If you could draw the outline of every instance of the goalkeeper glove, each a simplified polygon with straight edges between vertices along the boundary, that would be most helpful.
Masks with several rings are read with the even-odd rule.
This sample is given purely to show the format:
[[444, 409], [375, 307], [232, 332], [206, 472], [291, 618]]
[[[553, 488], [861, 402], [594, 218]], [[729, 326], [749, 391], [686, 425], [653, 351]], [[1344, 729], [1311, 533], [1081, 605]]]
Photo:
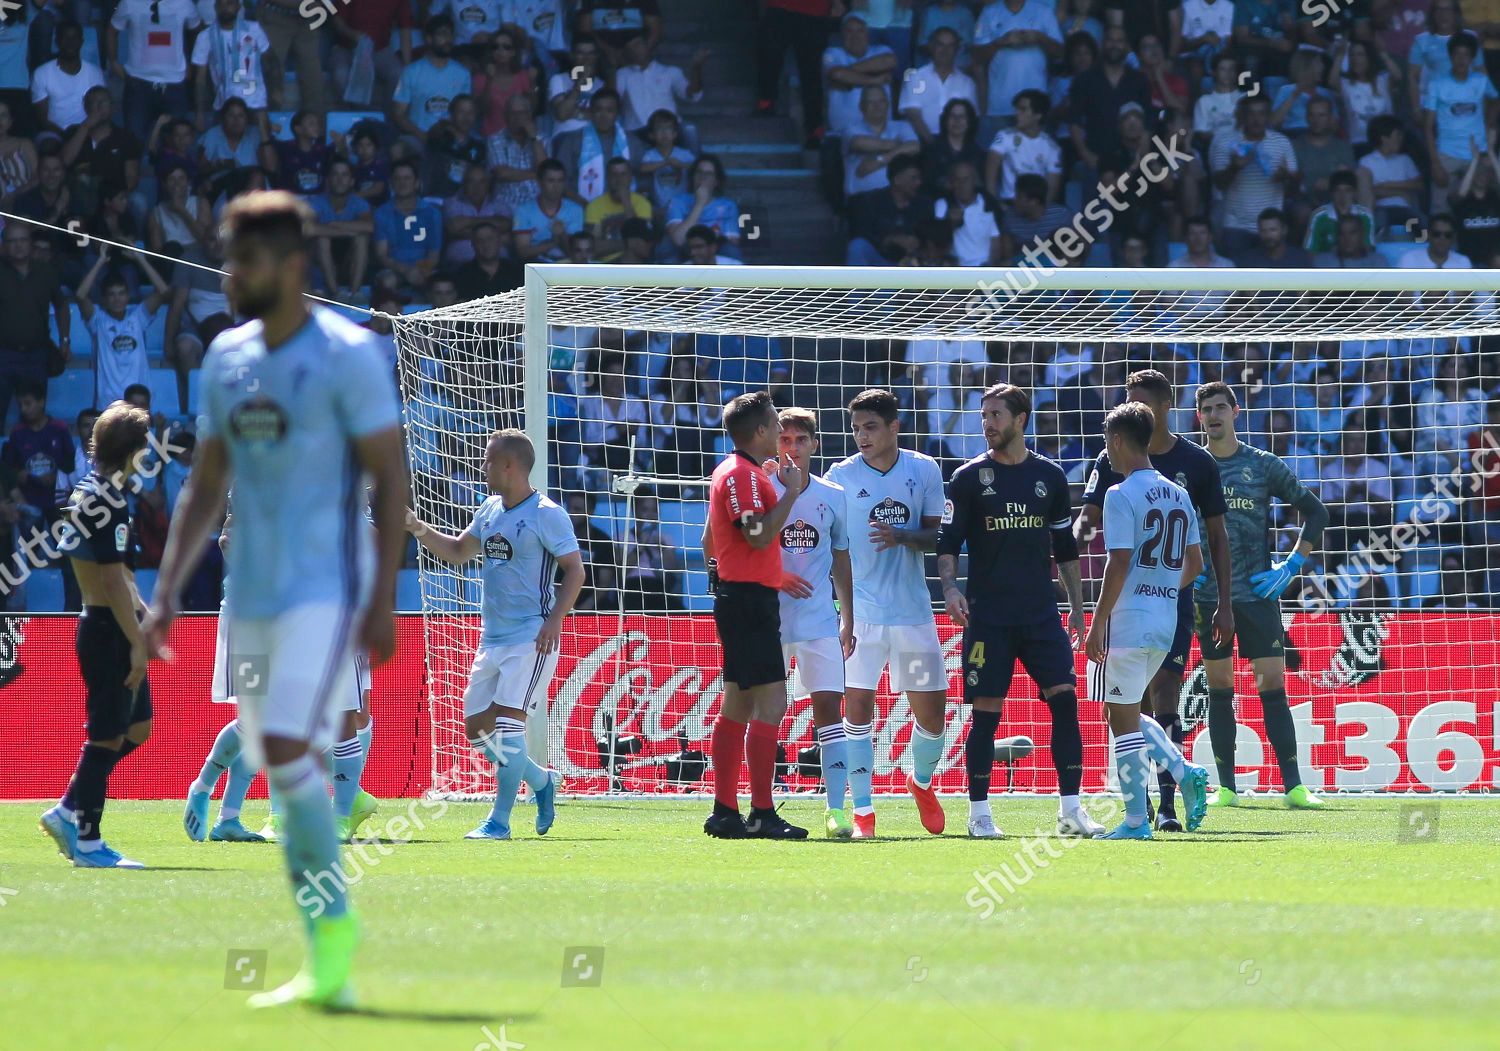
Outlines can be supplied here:
[[1254, 574], [1250, 578], [1254, 592], [1259, 598], [1278, 598], [1306, 561], [1305, 556], [1300, 552], [1295, 552], [1285, 560], [1273, 563], [1270, 569]]

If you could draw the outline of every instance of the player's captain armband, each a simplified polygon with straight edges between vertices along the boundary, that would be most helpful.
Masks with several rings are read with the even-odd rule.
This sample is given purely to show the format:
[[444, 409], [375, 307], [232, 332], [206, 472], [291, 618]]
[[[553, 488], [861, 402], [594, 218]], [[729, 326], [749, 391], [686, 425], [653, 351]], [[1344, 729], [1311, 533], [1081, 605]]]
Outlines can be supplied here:
[[941, 524], [947, 525], [953, 523], [954, 519], [954, 502], [950, 499], [945, 499], [943, 512], [941, 518]]

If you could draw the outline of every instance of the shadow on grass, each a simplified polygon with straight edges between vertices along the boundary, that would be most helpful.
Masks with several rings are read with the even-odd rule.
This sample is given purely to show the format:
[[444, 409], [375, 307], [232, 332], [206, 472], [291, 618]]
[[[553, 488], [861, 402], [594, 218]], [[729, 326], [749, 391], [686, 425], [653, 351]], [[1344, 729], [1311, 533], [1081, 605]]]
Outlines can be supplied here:
[[[350, 1010], [329, 1012], [329, 1017], [355, 1017], [386, 1021], [397, 1021], [430, 1024], [456, 1024], [469, 1026], [478, 1025], [501, 1024], [493, 1013], [448, 1012], [360, 1007]], [[541, 1016], [535, 1013], [507, 1014], [503, 1015], [505, 1025], [538, 1020]]]

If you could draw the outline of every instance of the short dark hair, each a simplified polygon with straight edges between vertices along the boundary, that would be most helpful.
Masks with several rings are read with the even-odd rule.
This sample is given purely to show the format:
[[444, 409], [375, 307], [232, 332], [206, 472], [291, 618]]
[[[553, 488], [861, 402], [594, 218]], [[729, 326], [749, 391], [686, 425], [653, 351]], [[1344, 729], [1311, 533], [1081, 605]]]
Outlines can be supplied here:
[[16, 379], [13, 389], [14, 394], [17, 400], [24, 397], [30, 397], [45, 402], [47, 393], [46, 381], [25, 377]]
[[606, 163], [606, 171], [623, 165], [627, 170], [632, 166], [628, 157], [621, 156], [612, 158]]
[[1467, 30], [1461, 30], [1452, 34], [1447, 43], [1447, 52], [1451, 59], [1457, 48], [1466, 48], [1472, 56], [1478, 53], [1479, 45], [1477, 37], [1471, 32]]
[[306, 251], [307, 241], [316, 218], [308, 204], [302, 198], [283, 190], [251, 191], [233, 199], [224, 210], [222, 222], [225, 240], [231, 242], [253, 238], [262, 240], [280, 256]]
[[392, 162], [389, 167], [389, 173], [392, 177], [398, 169], [405, 168], [409, 170], [415, 178], [420, 179], [420, 170], [418, 164], [408, 157], [402, 157]]
[[1172, 384], [1165, 374], [1155, 369], [1145, 369], [1130, 373], [1126, 380], [1125, 387], [1127, 393], [1142, 389], [1157, 400], [1171, 401], [1173, 397]]
[[1367, 123], [1367, 139], [1373, 145], [1378, 146], [1381, 141], [1393, 133], [1404, 131], [1404, 127], [1399, 119], [1387, 114], [1374, 117]]
[[618, 91], [609, 87], [605, 87], [600, 89], [591, 96], [589, 102], [591, 108], [602, 101], [613, 101], [618, 107], [621, 103], [621, 97]]
[[139, 383], [130, 383], [122, 392], [122, 400], [128, 401], [133, 394], [144, 394], [148, 403], [151, 401], [151, 392], [149, 386]]
[[1116, 434], [1122, 435], [1131, 447], [1143, 452], [1148, 450], [1154, 428], [1154, 415], [1147, 406], [1137, 403], [1127, 403], [1115, 407], [1106, 415], [1104, 431], [1107, 437]]
[[654, 240], [651, 225], [647, 219], [638, 216], [625, 220], [620, 226], [620, 236], [622, 240], [639, 239], [650, 241]]
[[1427, 228], [1430, 233], [1432, 227], [1441, 222], [1444, 223], [1456, 231], [1458, 227], [1454, 215], [1450, 212], [1438, 212], [1430, 217]]
[[1212, 226], [1208, 217], [1201, 214], [1197, 214], [1188, 218], [1185, 223], [1185, 229], [1197, 226], [1205, 227], [1211, 230]]
[[762, 390], [742, 394], [731, 400], [723, 409], [723, 426], [736, 446], [742, 445], [763, 426], [772, 425], [775, 411], [769, 392]]
[[780, 411], [778, 415], [778, 421], [783, 429], [791, 428], [801, 430], [816, 440], [818, 436], [817, 417], [812, 410], [796, 407], [789, 407]]
[[921, 169], [923, 163], [917, 156], [910, 154], [901, 154], [891, 160], [887, 166], [887, 179], [893, 179], [909, 169]]
[[1047, 93], [1035, 88], [1028, 88], [1017, 93], [1012, 100], [1014, 106], [1025, 100], [1030, 106], [1044, 120], [1050, 111], [1051, 102]]
[[1015, 181], [1015, 197], [1024, 197], [1045, 202], [1048, 195], [1047, 182], [1043, 176], [1033, 173], [1026, 173], [1017, 177]]
[[1201, 411], [1204, 403], [1212, 398], [1221, 396], [1227, 399], [1231, 407], [1238, 407], [1237, 398], [1229, 384], [1221, 380], [1215, 380], [1200, 385], [1195, 394], [1195, 405]]
[[520, 459], [529, 471], [535, 464], [535, 448], [528, 434], [523, 430], [515, 428], [508, 428], [494, 432], [489, 440], [496, 441], [500, 444], [502, 454]]
[[149, 411], [122, 401], [116, 401], [106, 408], [95, 422], [90, 442], [97, 465], [107, 474], [122, 473], [128, 468], [133, 457], [146, 446], [151, 424]]
[[1021, 387], [1007, 383], [997, 383], [985, 389], [981, 398], [981, 403], [991, 400], [1000, 400], [1013, 416], [1026, 416], [1029, 424], [1032, 411], [1032, 399], [1028, 391]]
[[1258, 222], [1263, 222], [1267, 220], [1274, 220], [1286, 225], [1286, 216], [1284, 212], [1278, 208], [1273, 207], [1269, 207], [1262, 210], [1258, 216]]
[[691, 227], [684, 236], [684, 241], [699, 239], [718, 245], [718, 236], [713, 227], [700, 223]]
[[1355, 173], [1347, 169], [1341, 169], [1334, 172], [1329, 179], [1329, 183], [1330, 191], [1340, 186], [1346, 186], [1352, 188], [1357, 188], [1358, 182]]
[[547, 173], [552, 171], [556, 171], [562, 174], [566, 177], [567, 173], [566, 167], [558, 160], [554, 158], [548, 158], [540, 163], [537, 167], [537, 174], [538, 180]]
[[439, 29], [446, 28], [451, 32], [455, 32], [455, 24], [452, 18], [445, 14], [437, 14], [429, 17], [423, 26], [423, 39], [431, 38]]
[[900, 413], [900, 406], [895, 394], [885, 389], [872, 388], [861, 392], [850, 401], [847, 408], [850, 413], [865, 411], [874, 413], [881, 418], [884, 423], [889, 424], [897, 420]]
[[120, 271], [112, 270], [107, 272], [104, 278], [100, 284], [101, 291], [106, 291], [112, 288], [119, 287], [124, 287], [128, 289], [128, 283], [123, 275]]

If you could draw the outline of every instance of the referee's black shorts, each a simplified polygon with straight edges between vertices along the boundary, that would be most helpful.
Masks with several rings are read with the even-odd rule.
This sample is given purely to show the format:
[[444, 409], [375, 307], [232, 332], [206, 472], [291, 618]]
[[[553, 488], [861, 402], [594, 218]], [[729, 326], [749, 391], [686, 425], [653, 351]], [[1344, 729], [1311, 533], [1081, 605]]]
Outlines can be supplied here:
[[148, 720], [153, 716], [148, 682], [143, 681], [137, 689], [131, 690], [124, 684], [130, 670], [130, 645], [109, 607], [89, 606], [84, 609], [78, 624], [76, 648], [80, 670], [86, 689], [86, 732], [89, 740], [100, 741], [123, 736], [131, 725]]
[[786, 669], [780, 636], [780, 615], [779, 592], [763, 584], [720, 580], [715, 596], [714, 617], [723, 652], [723, 678], [743, 690], [786, 680]]

